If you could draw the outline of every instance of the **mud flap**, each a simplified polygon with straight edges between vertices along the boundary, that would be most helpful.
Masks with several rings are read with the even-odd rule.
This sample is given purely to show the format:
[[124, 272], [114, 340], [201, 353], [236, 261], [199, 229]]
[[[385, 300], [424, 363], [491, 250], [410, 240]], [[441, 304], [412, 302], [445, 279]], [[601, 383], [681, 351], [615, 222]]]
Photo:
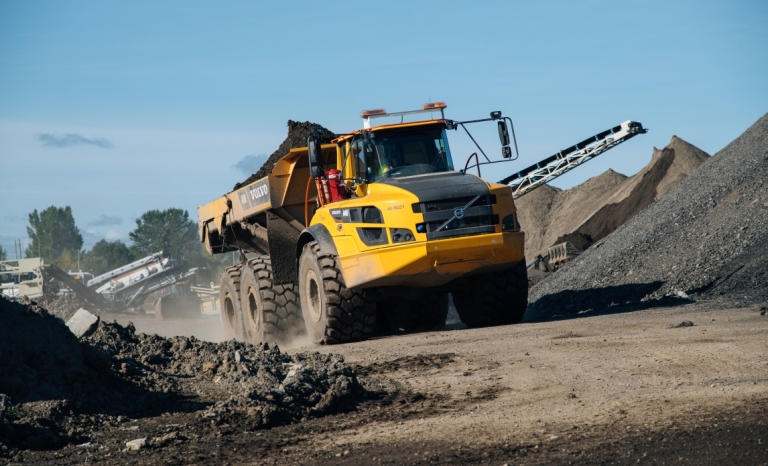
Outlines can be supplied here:
[[274, 213], [267, 211], [267, 229], [269, 249], [269, 254], [272, 264], [273, 284], [278, 285], [296, 283], [298, 275], [297, 260], [295, 252], [297, 243], [299, 239], [300, 232], [286, 221]]

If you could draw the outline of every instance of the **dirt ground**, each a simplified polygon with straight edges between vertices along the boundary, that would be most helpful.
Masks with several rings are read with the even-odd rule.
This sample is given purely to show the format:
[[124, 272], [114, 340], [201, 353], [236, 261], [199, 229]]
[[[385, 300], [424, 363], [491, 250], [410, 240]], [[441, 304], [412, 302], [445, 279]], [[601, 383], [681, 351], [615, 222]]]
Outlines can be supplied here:
[[[400, 388], [390, 397], [366, 401], [356, 411], [259, 431], [249, 431], [247, 420], [229, 417], [224, 421], [212, 415], [169, 410], [160, 416], [115, 422], [95, 420], [90, 444], [51, 451], [25, 451], [4, 462], [58, 464], [448, 464], [768, 464], [768, 316], [763, 305], [737, 309], [700, 303], [640, 310], [613, 308], [611, 313], [585, 313], [567, 319], [474, 330], [454, 324], [443, 331], [381, 338], [364, 342], [314, 349], [341, 354], [362, 373], [393, 381]], [[151, 316], [132, 317], [138, 331], [203, 335], [219, 323], [213, 318], [179, 321], [157, 321]], [[164, 445], [137, 451], [125, 451], [126, 440], [172, 434]]]

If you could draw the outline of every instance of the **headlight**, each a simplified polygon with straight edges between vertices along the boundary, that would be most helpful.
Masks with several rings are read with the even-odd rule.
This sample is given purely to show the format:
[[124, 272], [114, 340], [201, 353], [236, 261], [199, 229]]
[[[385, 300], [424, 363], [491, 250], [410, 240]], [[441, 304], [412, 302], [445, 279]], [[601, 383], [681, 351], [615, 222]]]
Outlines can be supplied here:
[[409, 229], [395, 228], [391, 228], [390, 231], [393, 243], [400, 243], [414, 241], [415, 239], [413, 233]]

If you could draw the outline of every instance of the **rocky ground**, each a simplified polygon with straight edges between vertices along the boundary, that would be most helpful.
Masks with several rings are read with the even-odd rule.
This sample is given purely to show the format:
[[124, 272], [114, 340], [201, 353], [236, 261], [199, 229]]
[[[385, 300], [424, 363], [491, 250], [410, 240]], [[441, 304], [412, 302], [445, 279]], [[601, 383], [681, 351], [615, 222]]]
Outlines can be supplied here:
[[[254, 416], [228, 401], [231, 392], [224, 388], [220, 396], [215, 395], [216, 384], [201, 384], [201, 395], [169, 396], [160, 407], [143, 413], [116, 415], [102, 412], [58, 413], [78, 429], [78, 438], [47, 449], [6, 448], [1, 463], [70, 464], [496, 464], [768, 464], [768, 354], [765, 343], [768, 332], [768, 317], [762, 307], [725, 308], [711, 301], [637, 310], [625, 307], [580, 314], [567, 318], [486, 329], [465, 329], [459, 324], [443, 331], [375, 339], [360, 343], [320, 348], [320, 353], [341, 355], [348, 369], [379, 395], [357, 400], [353, 411], [292, 419], [293, 423], [269, 428], [254, 421]], [[205, 357], [163, 365], [176, 383], [185, 384], [186, 365], [198, 365]], [[298, 349], [279, 353], [293, 361], [306, 350]], [[145, 443], [130, 450], [126, 443], [143, 437]], [[15, 409], [28, 420], [28, 404]], [[133, 358], [136, 363], [152, 369], [153, 363]], [[163, 341], [143, 336], [144, 341]]]
[[[213, 419], [219, 424], [234, 423], [253, 431], [356, 409], [360, 403], [392, 395], [398, 391], [397, 386], [361, 376], [339, 356], [309, 352], [287, 354], [274, 345], [253, 345], [236, 342], [211, 343], [188, 337], [164, 338], [156, 335], [136, 334], [133, 325], [101, 322], [93, 334], [78, 340], [60, 320], [32, 302], [16, 303], [0, 298], [0, 387], [3, 407], [0, 413], [0, 457], [14, 457], [20, 451], [55, 450], [88, 442], [104, 428], [120, 424], [122, 419], [164, 417], [172, 413], [182, 416], [189, 415], [203, 431]], [[171, 438], [163, 435], [133, 438], [147, 447], [165, 445]], [[124, 447], [122, 439], [109, 442]]]

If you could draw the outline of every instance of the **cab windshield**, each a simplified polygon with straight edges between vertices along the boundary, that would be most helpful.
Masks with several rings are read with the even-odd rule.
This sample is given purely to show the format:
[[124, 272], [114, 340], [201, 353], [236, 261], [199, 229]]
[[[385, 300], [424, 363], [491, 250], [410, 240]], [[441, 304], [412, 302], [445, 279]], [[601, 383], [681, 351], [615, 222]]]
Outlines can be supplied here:
[[357, 170], [358, 179], [364, 180], [369, 183], [384, 179], [410, 176], [454, 170], [446, 133], [445, 129], [440, 127], [418, 127], [371, 132], [353, 141], [354, 151], [357, 157]]

